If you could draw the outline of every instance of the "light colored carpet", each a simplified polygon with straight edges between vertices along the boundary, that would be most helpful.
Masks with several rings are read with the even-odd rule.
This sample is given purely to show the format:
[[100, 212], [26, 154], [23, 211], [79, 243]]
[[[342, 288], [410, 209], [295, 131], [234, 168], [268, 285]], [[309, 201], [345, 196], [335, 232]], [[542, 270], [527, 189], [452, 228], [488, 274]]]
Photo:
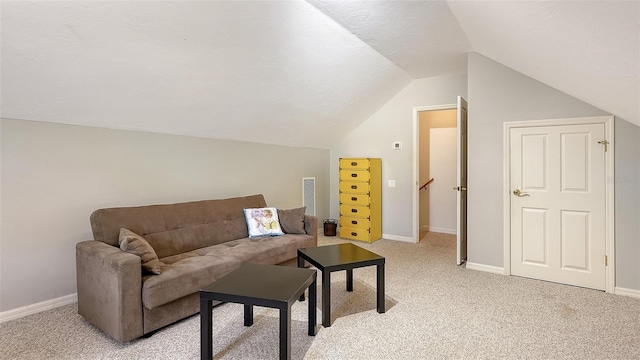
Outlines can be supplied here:
[[[296, 303], [292, 310], [292, 359], [640, 359], [640, 300], [581, 288], [515, 277], [510, 277], [469, 270], [455, 264], [455, 237], [430, 232], [418, 245], [385, 240], [371, 244], [355, 243], [386, 257], [386, 314], [377, 314], [375, 300], [375, 266], [354, 270], [354, 293], [345, 292], [345, 273], [334, 273], [332, 277], [332, 327], [324, 328], [319, 324], [316, 337], [307, 336], [307, 303]], [[69, 305], [0, 325], [0, 359], [199, 359], [199, 319], [197, 315], [167, 327], [150, 337], [122, 344], [108, 338], [77, 314], [75, 305]], [[278, 355], [278, 311], [256, 307], [254, 326], [244, 328], [242, 305], [224, 304], [213, 309], [215, 359], [276, 359]], [[346, 241], [341, 239], [320, 237], [320, 245]], [[318, 308], [318, 321], [322, 317]]]

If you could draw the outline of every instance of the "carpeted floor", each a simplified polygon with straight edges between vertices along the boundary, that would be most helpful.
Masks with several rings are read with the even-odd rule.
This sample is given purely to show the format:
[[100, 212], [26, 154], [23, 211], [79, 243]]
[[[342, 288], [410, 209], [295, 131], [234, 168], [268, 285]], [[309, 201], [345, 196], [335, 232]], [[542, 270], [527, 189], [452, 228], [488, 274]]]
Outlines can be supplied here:
[[[354, 292], [346, 293], [344, 273], [332, 274], [332, 327], [324, 328], [319, 324], [316, 337], [307, 336], [307, 303], [296, 303], [292, 310], [292, 359], [640, 359], [640, 300], [587, 289], [515, 277], [510, 277], [469, 270], [455, 264], [455, 237], [430, 232], [418, 245], [385, 240], [371, 244], [355, 243], [386, 257], [386, 314], [377, 314], [375, 299], [375, 266], [354, 270]], [[69, 305], [0, 325], [0, 359], [199, 359], [199, 319], [197, 315], [167, 327], [150, 337], [122, 344], [108, 338], [77, 314], [75, 305]], [[242, 305], [224, 304], [213, 309], [215, 359], [276, 359], [278, 355], [278, 311], [256, 307], [254, 326], [244, 328]], [[346, 241], [341, 239], [320, 237], [320, 245]]]

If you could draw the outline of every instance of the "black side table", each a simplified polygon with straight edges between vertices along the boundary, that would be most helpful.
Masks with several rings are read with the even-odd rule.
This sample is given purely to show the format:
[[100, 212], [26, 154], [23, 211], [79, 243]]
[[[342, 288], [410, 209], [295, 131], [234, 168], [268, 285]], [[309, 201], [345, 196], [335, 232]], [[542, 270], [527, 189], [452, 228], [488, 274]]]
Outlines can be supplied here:
[[212, 300], [244, 304], [244, 326], [251, 326], [253, 322], [253, 305], [279, 309], [280, 317], [280, 346], [279, 355], [280, 359], [291, 359], [291, 307], [297, 299], [304, 296], [304, 291], [309, 288], [308, 317], [308, 336], [316, 336], [316, 271], [311, 269], [303, 269], [294, 267], [245, 263], [238, 268], [206, 287], [200, 290], [201, 344], [201, 359], [211, 360], [213, 355], [212, 336]]
[[[298, 256], [297, 260], [299, 269], [303, 267], [306, 260], [322, 272], [322, 324], [325, 328], [331, 326], [330, 304], [331, 294], [331, 283], [330, 278], [331, 272], [343, 270], [346, 270], [346, 291], [353, 291], [353, 269], [356, 268], [375, 265], [377, 269], [377, 313], [385, 313], [385, 258], [379, 255], [350, 243], [339, 244], [300, 249], [297, 252]], [[299, 299], [304, 301], [304, 293]]]

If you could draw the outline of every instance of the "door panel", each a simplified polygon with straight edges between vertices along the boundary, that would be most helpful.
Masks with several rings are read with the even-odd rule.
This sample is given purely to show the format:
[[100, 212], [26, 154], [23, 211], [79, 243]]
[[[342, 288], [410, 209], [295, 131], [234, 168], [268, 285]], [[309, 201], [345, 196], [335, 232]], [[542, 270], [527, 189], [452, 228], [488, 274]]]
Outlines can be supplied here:
[[578, 133], [574, 134], [562, 134], [561, 139], [561, 154], [562, 160], [561, 169], [562, 191], [588, 191], [589, 170], [588, 167], [588, 144], [587, 142], [589, 138], [588, 133]]
[[589, 256], [588, 252], [589, 248], [587, 229], [590, 227], [589, 220], [590, 213], [582, 211], [562, 211], [562, 262], [561, 266], [566, 269], [580, 270], [589, 271]]
[[522, 188], [542, 190], [546, 188], [546, 181], [547, 175], [545, 170], [549, 167], [546, 163], [547, 139], [547, 135], [536, 134], [524, 135], [522, 138], [522, 158], [521, 162], [522, 166]]
[[456, 234], [457, 246], [457, 264], [460, 265], [467, 259], [467, 132], [467, 107], [467, 101], [458, 95], [457, 106], [457, 144], [458, 148], [457, 165], [457, 214]]
[[524, 208], [522, 211], [522, 226], [523, 230], [522, 235], [522, 252], [521, 261], [524, 263], [540, 265], [548, 265], [548, 259], [547, 255], [548, 247], [548, 238], [545, 230], [547, 227], [547, 211], [542, 209], [528, 209]]
[[511, 158], [510, 184], [512, 189], [511, 198], [511, 274], [598, 289], [605, 289], [605, 158], [603, 148], [597, 142], [604, 137], [604, 124], [589, 124], [583, 125], [510, 128]]

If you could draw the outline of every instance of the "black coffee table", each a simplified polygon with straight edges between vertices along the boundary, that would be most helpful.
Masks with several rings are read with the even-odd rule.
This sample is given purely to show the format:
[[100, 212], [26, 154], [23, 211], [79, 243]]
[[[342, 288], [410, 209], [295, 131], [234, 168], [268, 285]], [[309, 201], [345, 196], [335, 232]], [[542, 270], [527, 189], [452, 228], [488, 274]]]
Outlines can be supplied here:
[[212, 338], [212, 300], [225, 302], [240, 303], [244, 304], [244, 326], [251, 326], [253, 322], [253, 305], [279, 309], [280, 315], [280, 349], [279, 353], [280, 359], [290, 359], [291, 351], [291, 307], [300, 296], [304, 297], [304, 291], [309, 288], [309, 295], [308, 336], [315, 336], [316, 328], [316, 271], [311, 269], [305, 269], [293, 267], [245, 263], [238, 268], [206, 287], [200, 290], [201, 344], [201, 359], [211, 360], [213, 355]]
[[[325, 328], [331, 326], [330, 304], [331, 294], [331, 289], [330, 278], [331, 272], [346, 270], [346, 291], [353, 291], [353, 269], [356, 268], [374, 265], [377, 267], [377, 313], [385, 313], [385, 272], [384, 268], [385, 264], [385, 258], [367, 250], [350, 243], [340, 244], [298, 249], [297, 253], [298, 268], [304, 267], [304, 262], [307, 261], [322, 272], [322, 324]], [[304, 293], [299, 299], [304, 301]]]

